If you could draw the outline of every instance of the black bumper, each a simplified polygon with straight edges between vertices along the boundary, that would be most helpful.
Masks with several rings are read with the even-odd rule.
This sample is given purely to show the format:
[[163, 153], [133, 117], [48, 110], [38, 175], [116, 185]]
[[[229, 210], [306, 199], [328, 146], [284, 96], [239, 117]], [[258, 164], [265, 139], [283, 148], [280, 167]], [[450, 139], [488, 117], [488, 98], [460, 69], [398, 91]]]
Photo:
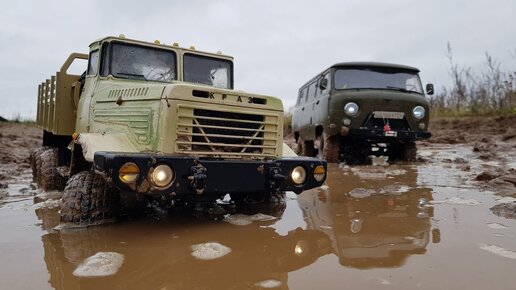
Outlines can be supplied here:
[[[121, 190], [153, 194], [171, 194], [179, 196], [191, 194], [204, 195], [239, 194], [257, 193], [271, 191], [293, 191], [298, 194], [305, 190], [321, 186], [325, 182], [326, 176], [320, 181], [314, 180], [314, 169], [321, 164], [327, 170], [327, 162], [316, 158], [304, 157], [285, 158], [273, 160], [233, 160], [201, 159], [190, 157], [182, 157], [151, 153], [96, 152], [94, 156], [94, 164], [95, 170], [104, 174], [111, 178], [114, 184]], [[166, 164], [174, 170], [175, 176], [171, 186], [165, 189], [159, 189], [150, 185], [148, 174], [150, 169], [161, 164]], [[130, 184], [123, 183], [119, 177], [119, 168], [127, 162], [134, 162], [140, 168], [140, 174], [134, 183]], [[300, 185], [293, 184], [290, 175], [295, 166], [303, 166], [307, 174], [306, 181]], [[199, 184], [194, 183], [200, 175], [204, 189], [199, 193]]]
[[403, 130], [401, 130], [386, 132], [381, 128], [375, 129], [350, 129], [348, 135], [351, 136], [370, 140], [380, 142], [392, 142], [398, 140], [411, 141], [415, 141], [427, 139], [431, 137], [431, 133], [429, 132]]

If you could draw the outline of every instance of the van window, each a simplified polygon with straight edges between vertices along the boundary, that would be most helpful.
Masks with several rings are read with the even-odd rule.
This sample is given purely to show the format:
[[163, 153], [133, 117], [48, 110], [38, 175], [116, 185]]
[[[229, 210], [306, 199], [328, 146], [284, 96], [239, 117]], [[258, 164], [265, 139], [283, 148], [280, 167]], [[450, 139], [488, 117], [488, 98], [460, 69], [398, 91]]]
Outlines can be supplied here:
[[[329, 72], [325, 72], [319, 79], [317, 84], [318, 92], [318, 97], [328, 95], [331, 87], [331, 80]], [[323, 79], [326, 79], [327, 83], [327, 85], [325, 89], [321, 89], [320, 86], [320, 84]]]
[[317, 94], [317, 82], [315, 81], [309, 85], [308, 95], [307, 98], [307, 102], [315, 99]]
[[299, 105], [303, 103], [304, 101], [304, 99], [306, 95], [306, 88], [302, 88], [304, 89], [299, 90], [297, 102], [297, 105]]

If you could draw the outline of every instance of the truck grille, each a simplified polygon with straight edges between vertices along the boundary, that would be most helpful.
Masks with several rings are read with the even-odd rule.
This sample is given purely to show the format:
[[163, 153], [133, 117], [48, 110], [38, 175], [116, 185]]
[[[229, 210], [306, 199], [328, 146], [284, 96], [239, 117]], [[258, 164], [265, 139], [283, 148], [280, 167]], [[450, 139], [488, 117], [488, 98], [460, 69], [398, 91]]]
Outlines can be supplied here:
[[218, 110], [201, 109], [185, 106], [179, 107], [176, 147], [177, 152], [189, 153], [194, 152], [199, 155], [242, 158], [243, 157], [265, 157], [274, 156], [276, 153], [278, 134], [278, 116], [276, 115], [234, 112]]

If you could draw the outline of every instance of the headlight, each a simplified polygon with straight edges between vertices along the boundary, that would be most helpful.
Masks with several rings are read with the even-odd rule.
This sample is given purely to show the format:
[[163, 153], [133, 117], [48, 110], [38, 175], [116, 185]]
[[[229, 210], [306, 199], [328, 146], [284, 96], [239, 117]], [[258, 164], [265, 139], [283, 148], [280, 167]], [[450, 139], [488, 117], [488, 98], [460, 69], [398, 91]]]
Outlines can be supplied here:
[[426, 112], [424, 108], [421, 106], [415, 106], [413, 110], [413, 114], [414, 118], [419, 119], [425, 118], [424, 117]]
[[127, 184], [135, 182], [138, 177], [140, 172], [139, 168], [136, 164], [131, 162], [126, 163], [120, 167], [119, 172], [119, 178], [122, 182]]
[[306, 179], [306, 171], [303, 166], [298, 166], [294, 168], [291, 173], [291, 178], [294, 184], [296, 185], [300, 185], [304, 183]]
[[163, 189], [169, 187], [172, 182], [174, 178], [174, 172], [170, 166], [162, 164], [157, 166], [153, 168], [149, 171], [149, 178], [152, 184], [156, 187]]
[[325, 166], [319, 165], [314, 170], [314, 179], [319, 182], [321, 182], [324, 178], [326, 171], [324, 167]]
[[344, 107], [345, 113], [350, 116], [354, 116], [358, 114], [358, 112], [359, 108], [357, 104], [353, 102], [348, 102]]

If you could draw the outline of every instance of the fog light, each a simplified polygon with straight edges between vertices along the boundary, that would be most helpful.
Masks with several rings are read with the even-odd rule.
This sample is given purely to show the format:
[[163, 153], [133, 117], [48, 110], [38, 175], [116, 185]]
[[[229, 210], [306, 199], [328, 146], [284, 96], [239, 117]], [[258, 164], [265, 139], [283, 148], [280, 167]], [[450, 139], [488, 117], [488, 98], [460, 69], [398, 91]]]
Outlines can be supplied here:
[[291, 178], [294, 184], [299, 185], [303, 184], [305, 182], [306, 178], [306, 171], [302, 166], [298, 166], [294, 168], [291, 173]]
[[138, 177], [140, 172], [139, 168], [135, 163], [129, 162], [121, 166], [119, 170], [119, 178], [122, 182], [127, 184], [135, 182]]
[[419, 129], [424, 130], [426, 128], [426, 124], [422, 122], [423, 123], [419, 123]]
[[324, 179], [326, 171], [324, 167], [325, 166], [319, 165], [314, 170], [314, 179], [319, 182], [320, 182]]
[[348, 126], [351, 124], [351, 120], [347, 118], [344, 118], [342, 121], [343, 125]]
[[168, 166], [163, 164], [157, 166], [153, 168], [149, 171], [149, 178], [151, 182], [155, 187], [162, 188], [166, 188], [171, 185], [172, 182], [174, 178], [174, 171]]

